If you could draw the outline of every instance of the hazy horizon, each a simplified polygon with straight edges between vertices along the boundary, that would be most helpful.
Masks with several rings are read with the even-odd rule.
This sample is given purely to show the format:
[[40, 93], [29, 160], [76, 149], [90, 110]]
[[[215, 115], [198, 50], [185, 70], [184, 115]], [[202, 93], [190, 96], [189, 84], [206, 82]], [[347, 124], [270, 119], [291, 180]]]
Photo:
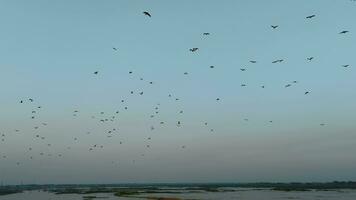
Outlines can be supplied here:
[[[1, 1], [0, 12], [0, 56], [0, 181], [6, 184], [84, 183], [251, 182], [324, 182], [339, 180], [356, 180], [356, 124], [356, 77], [354, 53], [356, 49], [356, 2], [325, 0], [299, 1], [283, 0], [261, 1], [228, 0], [218, 1], [149, 1], [79, 0], [73, 1], [16, 0]], [[150, 12], [151, 17], [144, 15], [144, 11]], [[284, 61], [271, 63], [280, 59]]]

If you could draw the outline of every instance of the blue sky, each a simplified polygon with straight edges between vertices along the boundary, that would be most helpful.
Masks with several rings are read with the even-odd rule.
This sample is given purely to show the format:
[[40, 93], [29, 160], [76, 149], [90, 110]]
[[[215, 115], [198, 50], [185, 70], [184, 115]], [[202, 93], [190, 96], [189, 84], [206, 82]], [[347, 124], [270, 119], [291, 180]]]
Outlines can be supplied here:
[[[23, 1], [1, 1], [0, 12], [0, 88], [1, 94], [0, 133], [5, 135], [0, 143], [0, 158], [0, 178], [8, 183], [26, 182], [31, 183], [156, 182], [283, 181], [319, 181], [355, 179], [356, 160], [354, 156], [356, 139], [354, 120], [356, 116], [355, 96], [355, 27], [356, 4], [351, 1], [314, 0], [310, 1], [275, 0], [271, 1], [100, 1]], [[99, 119], [113, 116], [118, 109], [120, 112], [114, 122], [100, 123]], [[119, 131], [110, 138], [106, 137], [106, 132], [115, 127]], [[103, 149], [88, 151], [93, 144], [104, 145]], [[288, 88], [284, 86], [295, 80], [299, 82]], [[152, 18], [143, 15], [142, 11], [150, 11]], [[157, 105], [160, 112], [151, 119]], [[282, 63], [271, 64], [276, 59], [284, 59]], [[35, 119], [31, 119], [33, 109], [37, 111]], [[197, 52], [189, 52], [194, 47], [200, 48]], [[73, 110], [79, 110], [77, 117], [73, 116]], [[27, 102], [27, 98], [34, 98], [34, 103]], [[44, 136], [44, 140], [36, 138], [37, 134]], [[346, 34], [338, 34], [344, 30], [351, 31]], [[314, 13], [317, 17], [305, 19]], [[313, 61], [307, 61], [307, 57], [314, 57]], [[182, 127], [175, 126], [180, 120]], [[279, 25], [273, 30], [270, 25]], [[24, 105], [18, 102], [26, 99]], [[60, 159], [55, 154], [63, 154]]]

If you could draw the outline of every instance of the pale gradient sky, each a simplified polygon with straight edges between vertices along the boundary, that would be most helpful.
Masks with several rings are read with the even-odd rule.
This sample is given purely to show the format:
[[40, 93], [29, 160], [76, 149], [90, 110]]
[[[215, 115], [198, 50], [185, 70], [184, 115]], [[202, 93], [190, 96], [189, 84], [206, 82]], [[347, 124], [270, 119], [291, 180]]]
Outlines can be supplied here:
[[[219, 182], [356, 180], [356, 151], [356, 55], [356, 3], [348, 0], [277, 0], [169, 1], [65, 0], [57, 1], [35, 0], [0, 0], [0, 179], [7, 183], [110, 183], [133, 182]], [[103, 118], [115, 115], [116, 110], [120, 111], [115, 122], [99, 123], [100, 112], [104, 112]], [[119, 130], [108, 139], [105, 132], [114, 127]], [[157, 103], [160, 103], [158, 116], [150, 118]], [[88, 150], [93, 144], [104, 145], [103, 149]], [[33, 120], [31, 112], [38, 106], [42, 106]], [[283, 87], [294, 80], [299, 82], [288, 88]], [[284, 59], [283, 63], [271, 64], [275, 59]], [[153, 17], [143, 16], [142, 11], [149, 11]], [[36, 134], [46, 136], [45, 140], [35, 138]], [[18, 103], [32, 97], [34, 102]], [[188, 50], [198, 46], [198, 51], [193, 53]], [[79, 110], [78, 117], [73, 116], [73, 110]], [[274, 31], [269, 25], [280, 25]], [[344, 30], [351, 31], [346, 34], [337, 34]], [[181, 121], [182, 127], [176, 127], [177, 121]], [[305, 19], [314, 13], [316, 18]], [[203, 32], [209, 32], [210, 36], [203, 36]], [[306, 57], [315, 57], [311, 62]], [[258, 60], [255, 65], [249, 60]], [[156, 130], [149, 130], [152, 124]], [[247, 68], [244, 73], [239, 68]], [[351, 67], [343, 68], [347, 63]]]

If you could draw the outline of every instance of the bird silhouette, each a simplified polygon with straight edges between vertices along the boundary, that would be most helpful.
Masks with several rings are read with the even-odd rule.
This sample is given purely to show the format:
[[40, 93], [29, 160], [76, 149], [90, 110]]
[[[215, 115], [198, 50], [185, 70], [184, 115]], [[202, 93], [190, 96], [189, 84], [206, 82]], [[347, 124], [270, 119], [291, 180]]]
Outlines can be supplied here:
[[148, 11], [144, 11], [143, 14], [149, 17], [151, 17], [151, 15]]
[[316, 15], [312, 14], [314, 15], [310, 15], [305, 18], [309, 19], [314, 18]]
[[280, 59], [272, 61], [272, 63], [280, 63], [284, 61], [283, 59]]

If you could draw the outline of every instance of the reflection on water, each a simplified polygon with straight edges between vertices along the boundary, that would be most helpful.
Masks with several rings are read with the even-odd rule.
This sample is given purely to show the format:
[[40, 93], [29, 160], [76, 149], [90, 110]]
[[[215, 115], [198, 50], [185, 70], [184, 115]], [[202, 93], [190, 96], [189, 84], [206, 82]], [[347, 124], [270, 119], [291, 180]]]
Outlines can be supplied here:
[[[356, 200], [356, 190], [345, 190], [323, 191], [295, 192], [272, 191], [267, 189], [265, 190], [256, 190], [252, 189], [248, 190], [238, 190], [231, 192], [202, 192], [184, 193], [184, 189], [181, 194], [162, 193], [150, 194], [143, 194], [138, 196], [143, 197], [175, 197], [183, 199], [191, 199], [214, 200], [234, 200], [238, 199], [245, 200], [279, 200], [277, 199], [283, 200], [284, 199], [289, 200], [293, 199], [302, 200]], [[116, 197], [111, 194], [93, 194], [89, 195], [69, 194], [64, 194], [58, 195], [50, 193], [37, 191], [31, 191], [22, 193], [3, 196], [0, 196], [0, 200], [82, 200], [84, 196], [91, 196], [102, 197], [98, 199], [113, 200], [130, 200], [141, 199], [143, 198], [138, 198]]]

